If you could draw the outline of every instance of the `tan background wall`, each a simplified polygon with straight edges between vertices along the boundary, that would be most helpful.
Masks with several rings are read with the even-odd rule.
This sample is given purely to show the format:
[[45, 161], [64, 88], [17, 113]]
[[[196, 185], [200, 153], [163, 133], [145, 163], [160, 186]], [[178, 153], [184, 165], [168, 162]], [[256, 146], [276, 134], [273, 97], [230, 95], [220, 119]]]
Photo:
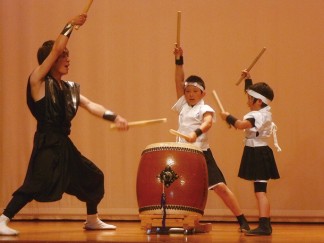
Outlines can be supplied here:
[[[87, 23], [78, 31], [74, 31], [68, 46], [71, 57], [70, 73], [65, 79], [80, 82], [82, 94], [125, 116], [129, 121], [167, 117], [168, 123], [130, 129], [126, 134], [110, 130], [110, 124], [87, 114], [84, 110], [80, 110], [77, 117], [73, 122], [72, 139], [81, 151], [105, 172], [106, 195], [100, 205], [100, 214], [105, 218], [130, 219], [137, 218], [136, 175], [141, 153], [148, 144], [175, 140], [168, 130], [177, 127], [177, 115], [170, 111], [176, 97], [173, 81], [174, 69], [173, 47], [176, 34], [176, 12], [182, 10], [182, 27], [181, 40], [185, 55], [185, 74], [197, 74], [204, 78], [207, 84], [208, 94], [205, 101], [218, 110], [218, 108], [210, 92], [216, 88], [226, 109], [239, 118], [248, 112], [242, 86], [235, 85], [242, 69], [246, 68], [264, 45], [268, 49], [251, 72], [254, 81], [267, 81], [275, 90], [275, 98], [272, 107], [274, 120], [278, 127], [278, 139], [283, 151], [275, 154], [281, 176], [280, 180], [269, 182], [269, 196], [274, 220], [295, 221], [324, 221], [323, 170], [323, 125], [324, 111], [322, 107], [324, 86], [323, 17], [324, 1], [320, 0], [242, 0], [95, 0], [90, 10]], [[25, 90], [28, 76], [36, 64], [36, 51], [43, 41], [56, 38], [68, 20], [82, 10], [86, 0], [0, 0], [0, 115], [0, 208], [4, 208], [11, 197], [11, 193], [20, 186], [24, 178], [32, 146], [32, 140], [36, 124], [26, 105]], [[209, 133], [211, 149], [225, 175], [229, 186], [237, 196], [246, 215], [253, 218], [257, 213], [252, 184], [236, 177], [243, 147], [242, 132], [227, 128], [217, 115], [218, 121]], [[69, 196], [64, 196], [63, 200], [53, 203], [31, 203], [18, 214], [16, 218], [64, 218], [83, 217], [85, 210], [84, 204]], [[233, 220], [230, 212], [214, 194], [210, 191], [205, 212], [205, 218]]]

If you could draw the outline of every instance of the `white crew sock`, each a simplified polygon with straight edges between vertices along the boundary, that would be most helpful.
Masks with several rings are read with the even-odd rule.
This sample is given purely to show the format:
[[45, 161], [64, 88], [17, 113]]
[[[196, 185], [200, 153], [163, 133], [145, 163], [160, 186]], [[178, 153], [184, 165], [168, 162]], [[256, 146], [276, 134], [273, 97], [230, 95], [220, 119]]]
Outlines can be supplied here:
[[19, 232], [13, 229], [12, 229], [9, 227], [7, 225], [10, 220], [9, 218], [2, 214], [0, 217], [0, 235], [8, 235], [6, 236], [14, 235], [18, 235], [19, 233]]
[[99, 219], [97, 214], [93, 214], [95, 215], [87, 215], [87, 219], [84, 226], [84, 229], [89, 230], [113, 230], [117, 228], [116, 226], [104, 223], [104, 222]]

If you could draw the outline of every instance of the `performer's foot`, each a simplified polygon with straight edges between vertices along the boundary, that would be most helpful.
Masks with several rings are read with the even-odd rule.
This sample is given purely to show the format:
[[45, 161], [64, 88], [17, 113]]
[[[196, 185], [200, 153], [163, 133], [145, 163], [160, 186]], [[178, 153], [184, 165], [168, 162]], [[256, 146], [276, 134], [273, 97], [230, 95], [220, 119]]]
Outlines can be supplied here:
[[261, 217], [259, 219], [259, 226], [256, 228], [248, 231], [244, 234], [248, 236], [267, 235], [271, 235], [272, 233], [272, 229], [270, 219], [271, 218]]
[[272, 233], [270, 229], [260, 228], [262, 227], [257, 227], [256, 229], [250, 230], [245, 232], [245, 235], [250, 236], [266, 235], [271, 235]]
[[96, 222], [91, 222], [93, 223], [86, 222], [84, 226], [84, 229], [89, 230], [115, 230], [117, 227], [113, 225], [104, 223], [104, 222], [98, 219], [97, 220]]
[[250, 228], [247, 220], [243, 214], [242, 214], [238, 216], [237, 217], [237, 218], [239, 222], [240, 226], [238, 230], [240, 232], [245, 232], [250, 230]]
[[9, 218], [3, 215], [1, 215], [0, 218], [0, 235], [7, 236], [15, 236], [19, 234], [19, 232], [7, 226], [7, 225], [10, 220]]
[[241, 224], [238, 230], [240, 232], [246, 232], [250, 230], [249, 224], [247, 222], [242, 224]]
[[85, 222], [84, 229], [89, 230], [115, 230], [117, 227], [113, 225], [107, 224], [102, 221], [98, 218], [97, 214], [93, 215], [87, 215], [87, 221]]

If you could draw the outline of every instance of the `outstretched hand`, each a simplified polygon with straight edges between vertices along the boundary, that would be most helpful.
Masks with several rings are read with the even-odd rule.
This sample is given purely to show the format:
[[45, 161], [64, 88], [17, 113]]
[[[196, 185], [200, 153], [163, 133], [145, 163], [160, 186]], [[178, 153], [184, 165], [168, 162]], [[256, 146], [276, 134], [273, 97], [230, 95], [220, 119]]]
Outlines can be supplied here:
[[249, 71], [246, 69], [245, 69], [241, 71], [241, 76], [245, 79], [250, 79], [251, 77]]
[[114, 122], [115, 122], [116, 128], [120, 131], [127, 131], [129, 128], [127, 120], [122, 117], [119, 115], [117, 115], [117, 116]]
[[176, 45], [174, 49], [174, 54], [177, 60], [178, 59], [181, 57], [179, 56], [183, 56], [183, 51], [181, 47], [179, 47]]
[[192, 143], [196, 142], [197, 138], [197, 136], [195, 132], [191, 132], [188, 136], [188, 138], [185, 138], [186, 141], [190, 143]]
[[229, 112], [221, 112], [220, 115], [222, 119], [226, 121], [227, 116], [231, 115], [230, 114]]
[[71, 19], [70, 23], [73, 25], [78, 26], [82, 26], [85, 22], [87, 18], [87, 14], [85, 13], [81, 13], [83, 14], [80, 14], [76, 16], [72, 19]]

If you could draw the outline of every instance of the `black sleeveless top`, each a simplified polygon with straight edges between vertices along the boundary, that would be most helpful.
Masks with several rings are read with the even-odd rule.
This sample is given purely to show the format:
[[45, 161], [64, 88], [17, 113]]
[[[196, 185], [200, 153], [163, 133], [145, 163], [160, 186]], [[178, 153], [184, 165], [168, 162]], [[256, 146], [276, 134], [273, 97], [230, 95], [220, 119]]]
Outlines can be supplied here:
[[62, 133], [68, 135], [70, 134], [71, 120], [73, 119], [77, 112], [80, 101], [80, 88], [79, 84], [69, 81], [63, 81], [63, 85], [62, 90], [58, 83], [54, 78], [49, 75], [45, 76], [45, 96], [40, 100], [35, 102], [32, 97], [31, 94], [30, 80], [28, 80], [27, 93], [27, 104], [32, 114], [37, 120], [37, 132], [41, 132], [52, 131]]
[[34, 199], [41, 202], [49, 202], [58, 200], [62, 198], [63, 193], [74, 195], [81, 201], [88, 202], [99, 203], [104, 194], [104, 177], [102, 171], [92, 162], [81, 154], [68, 136], [70, 132], [71, 121], [76, 114], [80, 100], [80, 89], [79, 85], [73, 82], [64, 81], [63, 89], [61, 89], [58, 82], [51, 76], [46, 76], [45, 81], [45, 96], [40, 100], [35, 102], [32, 98], [31, 93], [30, 80], [28, 80], [27, 95], [27, 103], [30, 110], [37, 121], [37, 130], [34, 137], [33, 148], [24, 182], [22, 186], [15, 191], [13, 195], [21, 195], [29, 200]]

